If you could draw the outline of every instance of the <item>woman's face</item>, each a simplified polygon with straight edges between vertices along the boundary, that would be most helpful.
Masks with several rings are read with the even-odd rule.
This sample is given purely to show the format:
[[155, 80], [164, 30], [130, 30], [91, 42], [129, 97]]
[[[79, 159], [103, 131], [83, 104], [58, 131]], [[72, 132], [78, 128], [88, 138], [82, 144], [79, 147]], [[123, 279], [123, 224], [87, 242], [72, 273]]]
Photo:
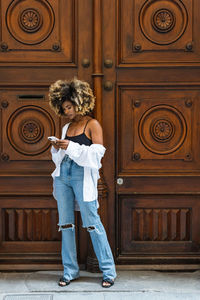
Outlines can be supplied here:
[[73, 120], [75, 118], [76, 114], [75, 107], [71, 101], [65, 100], [67, 101], [63, 102], [62, 107], [64, 113], [66, 117], [70, 119], [71, 120]]

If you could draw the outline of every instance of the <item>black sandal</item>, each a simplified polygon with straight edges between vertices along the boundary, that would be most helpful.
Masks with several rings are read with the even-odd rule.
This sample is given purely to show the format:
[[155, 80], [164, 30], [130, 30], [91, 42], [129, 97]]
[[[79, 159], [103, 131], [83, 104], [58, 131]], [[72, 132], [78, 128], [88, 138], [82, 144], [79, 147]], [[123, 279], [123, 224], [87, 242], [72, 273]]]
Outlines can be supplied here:
[[[102, 287], [107, 288], [109, 288], [114, 285], [114, 280], [110, 279], [103, 279], [102, 282]], [[109, 285], [104, 285], [104, 283], [107, 283]]]
[[66, 279], [64, 276], [60, 278], [58, 285], [62, 287], [66, 286], [70, 284], [70, 280]]

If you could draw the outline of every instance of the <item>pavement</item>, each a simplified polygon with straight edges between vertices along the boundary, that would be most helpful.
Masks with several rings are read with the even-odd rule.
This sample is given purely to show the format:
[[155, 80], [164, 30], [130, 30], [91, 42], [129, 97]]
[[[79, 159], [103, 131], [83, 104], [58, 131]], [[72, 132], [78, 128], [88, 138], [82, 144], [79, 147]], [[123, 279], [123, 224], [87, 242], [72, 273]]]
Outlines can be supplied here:
[[25, 272], [0, 272], [0, 300], [87, 300], [146, 300], [180, 300], [178, 299], [185, 300], [200, 300], [200, 271], [188, 272], [139, 271], [135, 270], [117, 270], [118, 275], [113, 286], [111, 288], [107, 289], [101, 287], [101, 273], [90, 273], [86, 271], [80, 271], [80, 278], [71, 282], [67, 287], [59, 287], [57, 282], [63, 273], [60, 271], [47, 271]]

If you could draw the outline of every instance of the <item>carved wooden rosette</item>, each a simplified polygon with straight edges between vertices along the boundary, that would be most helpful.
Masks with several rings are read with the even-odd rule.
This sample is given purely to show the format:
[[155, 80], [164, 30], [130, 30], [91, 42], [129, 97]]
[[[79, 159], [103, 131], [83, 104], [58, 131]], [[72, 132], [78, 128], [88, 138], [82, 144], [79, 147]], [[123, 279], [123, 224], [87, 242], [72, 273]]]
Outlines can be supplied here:
[[[145, 3], [141, 9], [139, 16], [140, 18], [140, 24], [141, 30], [144, 36], [151, 42], [160, 45], [165, 45], [173, 43], [179, 39], [185, 31], [187, 24], [187, 12], [184, 6], [181, 2], [177, 2], [171, 3], [171, 1], [166, 1], [166, 8], [164, 8], [154, 1], [150, 1]], [[182, 23], [177, 22], [181, 19]]]
[[33, 1], [33, 7], [28, 7], [26, 2], [22, 3], [20, 7], [19, 1], [15, 1], [10, 4], [7, 11], [7, 24], [8, 30], [14, 39], [19, 42], [25, 45], [35, 45], [41, 43], [48, 38], [52, 31], [54, 27], [55, 17], [54, 12], [51, 6], [47, 1], [43, 2]]
[[[102, 70], [102, 26], [101, 22], [102, 18], [102, 4], [101, 0], [93, 0], [93, 29], [94, 27], [93, 36], [93, 40], [94, 42], [93, 47], [94, 51], [93, 58], [93, 86], [94, 92], [96, 99], [95, 114], [95, 118], [102, 124], [102, 79], [103, 75]], [[98, 184], [98, 199], [100, 206], [99, 212], [103, 224], [106, 228], [107, 222], [107, 214], [106, 216], [107, 208], [107, 188], [103, 174], [103, 170], [101, 168], [100, 173], [100, 178]], [[87, 270], [94, 272], [99, 272], [98, 262], [92, 246], [91, 240], [89, 240], [88, 249], [87, 266]]]
[[[45, 152], [50, 147], [48, 139], [47, 141], [47, 136], [52, 133], [55, 133], [55, 123], [49, 112], [44, 108], [42, 108], [37, 105], [23, 105], [12, 113], [8, 119], [7, 126], [7, 137], [9, 144], [5, 144], [9, 157], [13, 160], [14, 155], [21, 159], [27, 159], [25, 160], [35, 159], [35, 156], [39, 156], [44, 158]], [[12, 151], [15, 150], [15, 152]]]

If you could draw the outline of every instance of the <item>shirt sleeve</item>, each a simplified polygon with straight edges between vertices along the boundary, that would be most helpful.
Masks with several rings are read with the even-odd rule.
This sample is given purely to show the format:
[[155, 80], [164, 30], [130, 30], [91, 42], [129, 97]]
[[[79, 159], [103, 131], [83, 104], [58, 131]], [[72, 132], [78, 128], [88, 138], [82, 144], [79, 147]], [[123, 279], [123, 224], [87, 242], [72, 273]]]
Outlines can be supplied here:
[[58, 148], [57, 150], [53, 145], [51, 148], [51, 153], [53, 154], [58, 152]]
[[52, 145], [51, 150], [52, 160], [56, 166], [57, 163], [58, 157], [58, 155], [57, 157], [58, 151], [58, 149], [55, 149]]
[[72, 141], [70, 141], [68, 146], [65, 152], [67, 155], [79, 165], [83, 167], [87, 167], [99, 170], [101, 167], [101, 160], [104, 155], [105, 151], [105, 147], [99, 144], [92, 144], [91, 146], [81, 145]]
[[[52, 144], [51, 150], [50, 150], [52, 155], [52, 159], [55, 164], [56, 166], [60, 160], [61, 156], [60, 155], [63, 150], [54, 148], [54, 147]], [[62, 134], [61, 139], [64, 139], [66, 132], [67, 129], [69, 125], [69, 123], [67, 123], [62, 129]]]

